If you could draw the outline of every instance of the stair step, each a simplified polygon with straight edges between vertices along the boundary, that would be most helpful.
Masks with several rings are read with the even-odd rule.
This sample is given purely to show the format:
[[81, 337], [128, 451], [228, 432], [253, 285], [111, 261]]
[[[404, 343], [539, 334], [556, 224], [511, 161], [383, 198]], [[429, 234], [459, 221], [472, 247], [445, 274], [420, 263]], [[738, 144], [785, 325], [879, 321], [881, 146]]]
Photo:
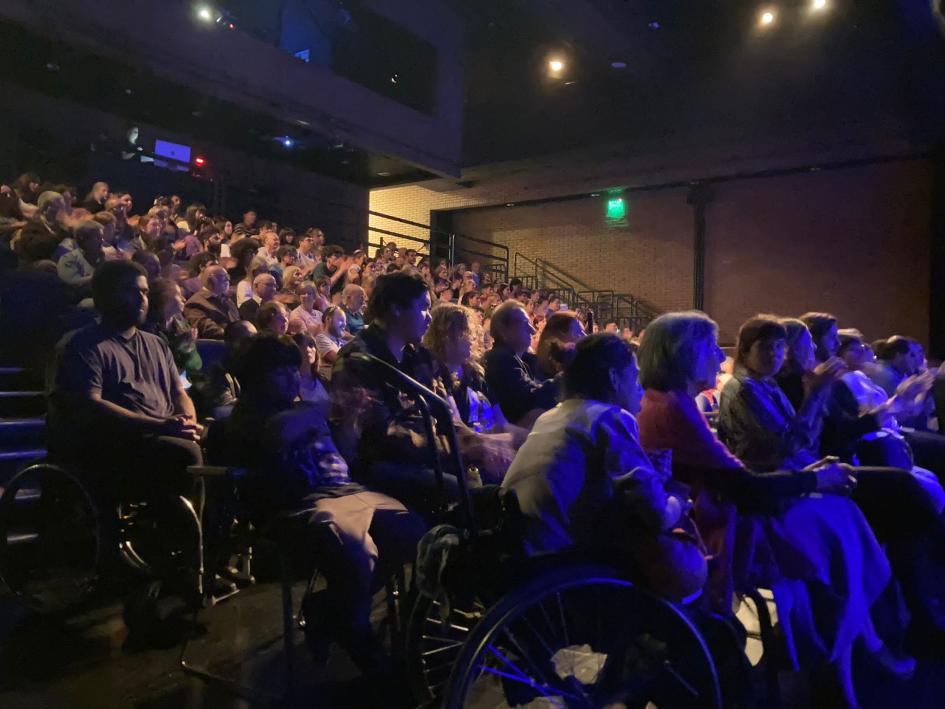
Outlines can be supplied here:
[[46, 421], [44, 417], [29, 417], [27, 418], [18, 418], [0, 419], [0, 450], [19, 450], [40, 448], [46, 443]]
[[0, 451], [0, 461], [16, 461], [31, 460], [43, 457], [47, 454], [46, 449], [28, 449], [24, 450]]
[[42, 389], [44, 385], [44, 377], [42, 373], [24, 367], [12, 366], [0, 366], [0, 391], [18, 391], [25, 390]]
[[0, 391], [0, 419], [19, 419], [35, 417], [44, 415], [46, 410], [45, 392], [34, 390], [22, 391]]

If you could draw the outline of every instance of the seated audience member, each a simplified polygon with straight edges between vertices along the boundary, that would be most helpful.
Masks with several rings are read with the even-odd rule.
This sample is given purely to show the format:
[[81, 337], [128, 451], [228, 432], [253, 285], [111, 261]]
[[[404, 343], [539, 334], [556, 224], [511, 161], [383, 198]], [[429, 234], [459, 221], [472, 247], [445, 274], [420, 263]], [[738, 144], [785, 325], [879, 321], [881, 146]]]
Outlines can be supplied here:
[[288, 312], [283, 304], [275, 301], [269, 301], [260, 305], [255, 318], [255, 323], [260, 333], [287, 334], [289, 319]]
[[218, 265], [212, 265], [203, 270], [200, 277], [202, 285], [199, 291], [186, 301], [184, 314], [191, 327], [196, 328], [198, 337], [206, 339], [223, 339], [226, 326], [240, 319], [239, 312], [228, 294], [230, 282], [226, 269]]
[[254, 256], [244, 278], [237, 283], [235, 290], [235, 298], [237, 307], [241, 306], [247, 301], [253, 299], [253, 283], [258, 276], [265, 274], [269, 274], [269, 269], [264, 260]]
[[[646, 389], [639, 418], [640, 440], [648, 450], [671, 450], [674, 475], [692, 488], [697, 523], [710, 551], [719, 561], [709, 588], [712, 604], [718, 612], [730, 615], [733, 589], [760, 586], [774, 588], [780, 604], [793, 598], [793, 612], [781, 618], [792, 655], [801, 649], [803, 663], [829, 662], [848, 705], [856, 706], [851, 674], [853, 641], [861, 641], [867, 650], [890, 669], [907, 672], [913, 664], [908, 659], [896, 660], [875, 633], [869, 612], [891, 579], [889, 565], [880, 546], [859, 509], [842, 495], [854, 487], [847, 470], [836, 463], [819, 464], [806, 470], [758, 474], [750, 471], [718, 441], [694, 402], [697, 394], [711, 386], [725, 357], [716, 341], [716, 323], [700, 312], [664, 314], [649, 325], [639, 350], [641, 383]], [[812, 492], [828, 493], [808, 498]]]
[[287, 310], [292, 311], [300, 305], [300, 300], [298, 292], [301, 282], [300, 270], [298, 266], [289, 266], [284, 271], [282, 275], [281, 286], [274, 299], [286, 306]]
[[318, 261], [316, 254], [317, 248], [314, 235], [310, 233], [305, 233], [300, 240], [297, 251], [297, 256], [298, 264], [301, 269], [301, 274], [303, 279], [310, 279], [313, 272]]
[[218, 418], [221, 407], [231, 407], [239, 397], [240, 388], [234, 372], [235, 353], [242, 342], [257, 334], [256, 326], [252, 322], [238, 320], [225, 326], [223, 340], [225, 348], [224, 356], [218, 361], [211, 363], [207, 370], [204, 380], [192, 388], [192, 394], [197, 395], [196, 402], [202, 416]]
[[283, 245], [278, 248], [275, 254], [276, 263], [270, 267], [270, 270], [276, 277], [284, 282], [284, 275], [286, 268], [297, 266], [297, 251], [293, 246]]
[[539, 417], [502, 483], [516, 492], [526, 521], [525, 536], [529, 553], [560, 552], [578, 545], [594, 552], [615, 552], [636, 562], [631, 565], [641, 570], [647, 586], [675, 600], [681, 600], [700, 592], [706, 577], [706, 562], [698, 545], [675, 539], [671, 532], [681, 521], [685, 503], [666, 490], [666, 478], [654, 470], [637, 437], [637, 425], [631, 413], [638, 410], [642, 391], [637, 382], [637, 368], [631, 347], [615, 336], [601, 334], [588, 337], [576, 346], [575, 358], [564, 374], [564, 401]]
[[142, 329], [159, 336], [171, 350], [179, 373], [187, 379], [185, 386], [189, 386], [194, 374], [199, 374], [202, 366], [201, 358], [196, 348], [197, 331], [184, 318], [184, 301], [178, 284], [167, 279], [159, 278], [149, 284], [149, 307], [147, 320]]
[[346, 328], [347, 320], [345, 314], [339, 306], [329, 306], [324, 315], [324, 329], [316, 335], [316, 344], [318, 356], [318, 375], [324, 382], [330, 382], [334, 363], [341, 348], [347, 343], [350, 338], [346, 336]]
[[489, 390], [493, 392], [505, 418], [511, 423], [528, 428], [539, 414], [555, 406], [558, 394], [558, 382], [554, 379], [540, 382], [536, 372], [522, 359], [528, 350], [535, 331], [526, 312], [517, 301], [511, 300], [502, 304], [491, 314], [490, 333], [494, 343], [492, 349], [484, 357], [485, 377]]
[[277, 268], [279, 264], [277, 253], [280, 247], [278, 234], [270, 230], [261, 233], [260, 238], [262, 244], [257, 251], [256, 256], [264, 260], [269, 269]]
[[[784, 362], [774, 378], [796, 411], [803, 405], [806, 388], [806, 381], [810, 372], [814, 370], [818, 363], [815, 350], [815, 345], [810, 332], [803, 320], [792, 318], [783, 318], [779, 320], [786, 332], [786, 344]], [[823, 361], [835, 356], [831, 353]]]
[[[188, 299], [198, 292], [202, 286], [200, 275], [210, 266], [214, 266], [219, 265], [219, 261], [218, 256], [208, 251], [196, 255], [188, 261], [186, 268], [186, 278], [180, 281], [180, 285], [185, 298]], [[229, 276], [227, 280], [229, 284]]]
[[83, 202], [79, 205], [93, 215], [105, 210], [110, 190], [108, 183], [99, 181], [95, 183]]
[[103, 227], [102, 237], [103, 245], [103, 255], [105, 260], [115, 260], [124, 257], [120, 251], [116, 248], [116, 220], [114, 214], [109, 211], [102, 211], [95, 215], [92, 219]]
[[[434, 386], [433, 362], [430, 354], [420, 343], [430, 321], [430, 294], [424, 281], [418, 276], [399, 271], [379, 277], [369, 306], [375, 320], [340, 351], [332, 371], [333, 425], [339, 446], [357, 475], [381, 489], [391, 490], [391, 494], [423, 503], [435, 488], [426, 431], [419, 407], [412, 397], [404, 395], [381, 366], [356, 359], [351, 355], [361, 352], [375, 356], [428, 387]], [[478, 434], [459, 424], [457, 430], [461, 452], [466, 462], [480, 466], [484, 477], [502, 478], [512, 456], [511, 438]], [[443, 437], [438, 435], [435, 441], [448, 472], [447, 478], [466, 472], [451, 469]], [[447, 488], [455, 492], [456, 482], [446, 479]]]
[[[834, 385], [826, 410], [822, 450], [849, 459], [854, 457], [865, 465], [886, 465], [911, 470], [936, 499], [939, 512], [945, 505], [945, 496], [934, 473], [914, 465], [912, 450], [897, 421], [897, 415], [917, 408], [916, 400], [928, 393], [928, 381], [919, 375], [913, 375], [900, 382], [893, 397], [887, 397], [886, 392], [862, 371], [873, 359], [873, 354], [858, 331], [844, 330], [840, 332], [840, 348], [838, 353], [847, 369], [840, 382]], [[940, 449], [936, 458], [945, 457], [945, 449]]]
[[57, 263], [57, 271], [60, 278], [70, 285], [85, 290], [90, 283], [96, 266], [104, 260], [102, 235], [103, 229], [101, 225], [91, 219], [79, 223], [75, 229], [75, 242], [77, 247], [62, 256]]
[[239, 313], [241, 319], [255, 322], [257, 313], [261, 305], [274, 300], [277, 289], [276, 279], [270, 273], [266, 272], [255, 277], [253, 281], [253, 296], [241, 304], [238, 309]]
[[547, 319], [540, 335], [536, 349], [536, 360], [538, 369], [542, 379], [551, 379], [564, 370], [573, 352], [573, 346], [586, 335], [583, 325], [574, 311], [560, 311], [550, 315]]
[[303, 331], [315, 337], [322, 331], [323, 321], [322, 313], [315, 308], [317, 293], [315, 285], [310, 282], [305, 282], [298, 289], [299, 305], [290, 312], [290, 322], [297, 320], [301, 322]]
[[230, 455], [249, 470], [246, 485], [251, 517], [257, 525], [263, 525], [277, 513], [289, 513], [302, 528], [295, 535], [299, 548], [317, 552], [318, 563], [328, 582], [327, 607], [312, 613], [321, 597], [311, 597], [303, 601], [308, 630], [329, 631], [363, 670], [375, 669], [379, 648], [372, 636], [370, 617], [372, 596], [403, 563], [413, 558], [424, 525], [398, 501], [357, 484], [349, 477], [347, 464], [334, 446], [325, 419], [311, 403], [295, 403], [299, 393], [300, 349], [287, 337], [260, 335], [244, 343], [238, 356], [236, 369], [241, 388], [240, 397], [224, 427]]
[[329, 290], [331, 294], [340, 293], [345, 285], [344, 279], [349, 264], [343, 249], [336, 245], [326, 245], [322, 251], [322, 260], [315, 267], [313, 271], [313, 279], [327, 278], [329, 282]]
[[268, 267], [263, 259], [257, 259], [255, 254], [259, 244], [254, 239], [248, 238], [231, 245], [230, 252], [231, 258], [235, 261], [235, 265], [228, 270], [231, 282], [236, 284], [236, 303], [238, 307], [244, 301], [252, 297], [252, 279], [261, 273], [268, 271]]
[[423, 338], [423, 343], [433, 356], [436, 374], [454, 401], [460, 418], [465, 424], [478, 430], [485, 430], [500, 422], [496, 421], [486, 388], [483, 370], [478, 362], [481, 351], [481, 337], [477, 337], [476, 314], [466, 307], [448, 303], [436, 305], [432, 310], [431, 324]]
[[159, 257], [154, 253], [145, 249], [141, 249], [133, 252], [130, 259], [144, 268], [149, 282], [161, 277], [162, 265]]
[[364, 318], [365, 292], [361, 286], [350, 283], [344, 287], [342, 294], [342, 308], [346, 317], [346, 329], [351, 335], [355, 336], [365, 327]]
[[195, 418], [194, 406], [182, 384], [171, 350], [158, 336], [142, 331], [148, 309], [148, 284], [145, 271], [135, 263], [114, 260], [100, 265], [92, 279], [92, 293], [102, 321], [76, 331], [62, 346], [53, 398], [58, 412], [67, 414], [66, 422], [56, 416], [51, 430], [54, 456], [78, 462], [86, 469], [96, 471], [120, 468], [122, 475], [132, 476], [143, 485], [176, 494], [186, 493], [191, 486], [186, 466], [202, 463], [201, 450], [197, 442], [202, 430]]
[[315, 338], [306, 333], [300, 333], [292, 336], [293, 340], [299, 348], [302, 359], [300, 367], [300, 400], [317, 405], [321, 415], [327, 419], [330, 412], [331, 398], [326, 388], [317, 375], [318, 356]]

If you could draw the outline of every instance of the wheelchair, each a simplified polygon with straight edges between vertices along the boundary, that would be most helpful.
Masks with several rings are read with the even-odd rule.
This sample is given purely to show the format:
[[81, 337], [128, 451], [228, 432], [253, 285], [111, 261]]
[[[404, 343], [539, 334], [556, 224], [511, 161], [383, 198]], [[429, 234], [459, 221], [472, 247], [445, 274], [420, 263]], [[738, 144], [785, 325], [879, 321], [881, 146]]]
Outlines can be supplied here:
[[126, 621], [135, 626], [135, 613], [156, 597], [156, 586], [173, 579], [181, 583], [179, 589], [186, 597], [196, 590], [187, 587], [196, 581], [191, 571], [199, 563], [201, 528], [193, 503], [187, 497], [155, 497], [128, 488], [106, 496], [91, 480], [95, 475], [52, 460], [41, 460], [13, 475], [0, 494], [0, 580], [21, 603], [40, 614], [61, 614], [81, 604], [107, 582], [117, 582], [124, 570], [139, 580], [126, 608]]
[[[404, 655], [416, 702], [453, 708], [534, 705], [597, 707], [616, 705], [718, 709], [723, 704], [715, 663], [701, 634], [681, 609], [634, 584], [615, 568], [568, 557], [526, 558], [522, 546], [522, 521], [514, 493], [491, 485], [470, 490], [464, 475], [458, 475], [458, 503], [443, 508], [441, 520], [420, 545], [444, 551], [429, 564], [419, 557], [413, 573], [413, 601], [406, 625]], [[448, 402], [388, 364], [369, 355], [356, 354], [385, 369], [391, 381], [417, 399], [432, 447], [434, 420], [448, 433], [454, 469], [464, 471]], [[431, 463], [442, 493], [444, 471], [436, 455], [431, 455]]]

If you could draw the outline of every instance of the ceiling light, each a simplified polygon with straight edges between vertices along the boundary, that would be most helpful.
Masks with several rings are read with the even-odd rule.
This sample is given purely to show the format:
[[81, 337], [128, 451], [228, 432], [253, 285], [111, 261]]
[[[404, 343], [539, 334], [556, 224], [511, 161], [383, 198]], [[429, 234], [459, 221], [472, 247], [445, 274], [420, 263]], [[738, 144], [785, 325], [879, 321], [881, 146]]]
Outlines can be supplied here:
[[294, 142], [292, 138], [288, 136], [284, 136], [279, 139], [284, 148], [293, 148]]
[[759, 18], [759, 22], [761, 26], [769, 26], [773, 24], [776, 19], [776, 13], [772, 10], [767, 10], [761, 13]]
[[564, 68], [564, 62], [560, 59], [551, 59], [548, 63], [549, 70], [553, 73], [557, 74], [561, 72]]
[[391, 173], [387, 171], [382, 171], [377, 173], [378, 178], [379, 177], [387, 177], [391, 176]]
[[611, 62], [611, 67], [615, 69], [623, 69], [627, 66], [626, 62], [622, 61], [615, 61]]
[[214, 14], [211, 8], [205, 5], [202, 5], [197, 7], [197, 15], [199, 19], [205, 22], [212, 22], [214, 19]]
[[661, 23], [657, 21], [654, 20], [649, 23], [648, 26], [651, 30], [657, 30], [661, 28]]
[[826, 9], [828, 4], [827, 0], [813, 0], [812, 5], [812, 9], [815, 11], [820, 11]]
[[197, 155], [194, 159], [194, 164], [199, 167], [202, 167], [206, 165], [206, 159], [202, 156]]

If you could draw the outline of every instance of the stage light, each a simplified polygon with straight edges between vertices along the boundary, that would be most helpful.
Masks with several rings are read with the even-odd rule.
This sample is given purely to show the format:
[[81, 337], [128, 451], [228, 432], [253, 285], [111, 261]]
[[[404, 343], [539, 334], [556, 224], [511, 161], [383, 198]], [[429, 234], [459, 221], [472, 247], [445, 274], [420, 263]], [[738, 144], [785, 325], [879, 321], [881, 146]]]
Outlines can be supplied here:
[[763, 12], [760, 16], [759, 21], [762, 26], [769, 26], [773, 24], [776, 20], [776, 16], [775, 12], [771, 10], [768, 10]]
[[815, 11], [821, 11], [826, 9], [828, 4], [827, 0], [813, 0], [812, 5], [812, 9]]
[[288, 149], [293, 147], [294, 143], [293, 139], [288, 136], [285, 136], [280, 139], [281, 144]]
[[554, 76], [559, 76], [566, 66], [563, 60], [558, 58], [551, 58], [548, 62], [549, 73]]
[[207, 161], [206, 160], [206, 159], [202, 156], [197, 155], [194, 159], [194, 163], [197, 167], [201, 167], [205, 166]]
[[197, 15], [199, 19], [205, 22], [213, 22], [214, 18], [214, 14], [211, 8], [205, 5], [197, 6]]

